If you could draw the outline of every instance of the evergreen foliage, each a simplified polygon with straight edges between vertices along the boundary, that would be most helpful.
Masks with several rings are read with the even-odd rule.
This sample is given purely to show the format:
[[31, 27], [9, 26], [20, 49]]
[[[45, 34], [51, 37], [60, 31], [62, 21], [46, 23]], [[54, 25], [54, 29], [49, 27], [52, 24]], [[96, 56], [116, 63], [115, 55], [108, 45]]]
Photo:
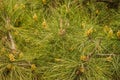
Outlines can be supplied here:
[[[96, 0], [85, 0], [87, 1], [81, 0], [0, 0], [0, 58], [0, 79], [3, 80], [119, 80], [120, 78], [120, 8], [118, 4], [117, 8], [111, 8], [105, 3], [101, 0], [97, 0], [101, 2], [96, 2]], [[118, 3], [117, 1], [113, 3]]]

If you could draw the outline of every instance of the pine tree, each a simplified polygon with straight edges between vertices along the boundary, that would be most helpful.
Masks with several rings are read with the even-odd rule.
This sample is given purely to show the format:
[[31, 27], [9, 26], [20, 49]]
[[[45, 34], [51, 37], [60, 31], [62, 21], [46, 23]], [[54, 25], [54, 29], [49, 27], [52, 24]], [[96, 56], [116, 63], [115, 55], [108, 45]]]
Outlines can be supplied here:
[[[84, 3], [84, 0], [44, 0], [1, 0], [0, 3], [0, 61], [0, 79], [5, 80], [119, 80], [120, 78], [120, 44], [120, 31], [119, 24], [120, 20], [119, 7], [117, 10], [111, 9], [107, 9], [106, 7], [109, 3], [113, 3], [113, 0], [109, 0], [106, 2], [102, 0], [98, 0], [99, 3], [93, 0], [88, 1]], [[104, 2], [107, 3], [108, 4], [104, 4]], [[85, 3], [86, 5], [82, 4]]]

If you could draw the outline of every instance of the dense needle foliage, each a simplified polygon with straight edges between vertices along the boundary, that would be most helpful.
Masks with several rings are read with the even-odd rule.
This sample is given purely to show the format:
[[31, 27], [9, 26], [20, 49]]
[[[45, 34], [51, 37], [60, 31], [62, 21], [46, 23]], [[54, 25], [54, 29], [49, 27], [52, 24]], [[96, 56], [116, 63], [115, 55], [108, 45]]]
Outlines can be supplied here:
[[[0, 0], [0, 80], [119, 80], [120, 78], [120, 13], [119, 0], [104, 0]], [[117, 2], [117, 7], [116, 5]]]

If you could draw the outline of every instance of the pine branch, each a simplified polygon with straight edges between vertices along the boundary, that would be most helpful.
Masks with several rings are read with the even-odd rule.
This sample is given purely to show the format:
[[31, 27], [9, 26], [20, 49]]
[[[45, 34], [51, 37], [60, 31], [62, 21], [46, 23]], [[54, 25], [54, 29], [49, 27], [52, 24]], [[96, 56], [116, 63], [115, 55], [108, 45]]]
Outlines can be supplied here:
[[11, 50], [16, 50], [15, 44], [12, 36], [10, 32], [8, 32], [8, 37], [10, 41], [11, 45], [11, 47], [10, 45]]
[[[11, 34], [11, 31], [9, 29], [7, 32], [7, 37], [9, 41], [10, 41], [9, 46], [12, 51], [12, 52], [16, 51], [16, 48], [14, 40]], [[6, 24], [5, 28], [7, 28], [5, 29], [10, 28], [10, 21], [7, 17]]]

